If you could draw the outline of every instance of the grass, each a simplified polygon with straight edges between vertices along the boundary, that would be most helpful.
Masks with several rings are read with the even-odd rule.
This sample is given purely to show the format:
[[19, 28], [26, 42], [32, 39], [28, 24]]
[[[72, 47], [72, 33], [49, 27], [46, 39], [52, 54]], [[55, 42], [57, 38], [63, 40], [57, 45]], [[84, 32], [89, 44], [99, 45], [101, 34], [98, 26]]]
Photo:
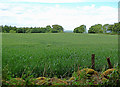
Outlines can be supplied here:
[[95, 53], [95, 70], [100, 71], [105, 65], [107, 68], [107, 64], [106, 57], [110, 57], [111, 59], [112, 65], [117, 64], [118, 62], [118, 36], [116, 35], [93, 34], [86, 34], [66, 33], [52, 33], [38, 34], [40, 33], [32, 34], [10, 34], [5, 33], [7, 34], [2, 34], [2, 66], [3, 72], [3, 78], [7, 78], [6, 74], [5, 76], [4, 73], [9, 74], [14, 77], [21, 77], [22, 75], [23, 74], [29, 72], [27, 71], [31, 71], [31, 74], [35, 76], [35, 77], [42, 76], [47, 76], [51, 77], [56, 75], [58, 77], [62, 77], [71, 76], [71, 74], [75, 71], [77, 71], [78, 66], [83, 67], [87, 67], [91, 68], [91, 54]]

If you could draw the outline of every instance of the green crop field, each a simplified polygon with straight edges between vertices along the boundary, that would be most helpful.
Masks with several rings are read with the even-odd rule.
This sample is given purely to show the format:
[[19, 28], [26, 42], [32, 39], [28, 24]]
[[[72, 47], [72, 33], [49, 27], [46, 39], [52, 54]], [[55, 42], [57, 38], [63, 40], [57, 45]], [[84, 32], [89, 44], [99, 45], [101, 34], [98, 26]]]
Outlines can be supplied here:
[[112, 65], [119, 63], [118, 62], [118, 36], [116, 35], [95, 34], [87, 34], [67, 33], [44, 33], [38, 34], [40, 33], [30, 34], [28, 33], [24, 34], [20, 34], [14, 33], [16, 34], [8, 33], [10, 34], [5, 33], [7, 34], [2, 34], [2, 64], [3, 74], [3, 78], [6, 78], [6, 74], [8, 74], [20, 77], [21, 75], [30, 71], [32, 75], [36, 77], [41, 76], [47, 76], [51, 77], [56, 75], [56, 76], [60, 77], [61, 76], [69, 76], [75, 71], [77, 71], [78, 66], [83, 67], [87, 67], [91, 68], [91, 54], [95, 54], [95, 68], [98, 72], [100, 70], [105, 66], [107, 69], [107, 64], [106, 57], [110, 57], [111, 59]]

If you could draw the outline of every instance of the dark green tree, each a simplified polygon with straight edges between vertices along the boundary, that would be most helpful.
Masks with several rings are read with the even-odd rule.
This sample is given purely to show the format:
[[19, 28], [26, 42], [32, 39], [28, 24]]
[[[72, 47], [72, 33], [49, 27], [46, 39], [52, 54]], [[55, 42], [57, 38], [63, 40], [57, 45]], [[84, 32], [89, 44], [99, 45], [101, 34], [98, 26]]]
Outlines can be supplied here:
[[62, 31], [64, 30], [62, 26], [55, 24], [57, 25], [52, 25], [52, 27], [51, 31], [55, 31], [56, 33], [60, 32], [64, 32]]
[[31, 33], [32, 27], [29, 28], [28, 26], [26, 29], [25, 27], [25, 33]]
[[88, 31], [88, 33], [96, 33], [96, 31], [94, 27], [95, 26], [91, 26]]
[[108, 31], [111, 31], [112, 33], [113, 29], [113, 25], [109, 25], [108, 27]]
[[11, 28], [13, 29], [11, 30], [13, 30], [17, 32], [17, 27], [15, 26]]
[[92, 26], [91, 26], [88, 31], [88, 33], [103, 33], [103, 29], [101, 24], [97, 24]]
[[41, 29], [35, 27], [35, 29], [34, 27], [31, 31], [31, 33], [42, 33]]
[[112, 31], [116, 33], [120, 33], [120, 23], [115, 23], [112, 28]]
[[75, 28], [73, 32], [76, 33], [85, 33], [86, 31], [86, 26], [85, 25], [81, 25], [81, 26]]
[[46, 27], [46, 33], [50, 32], [52, 28], [50, 27], [52, 26], [48, 25]]
[[17, 33], [24, 33], [24, 29], [22, 28], [17, 28]]
[[55, 29], [51, 29], [51, 31], [49, 32], [54, 33], [58, 33], [59, 31]]
[[3, 28], [2, 32], [7, 33], [9, 33], [10, 29], [9, 26], [5, 25]]

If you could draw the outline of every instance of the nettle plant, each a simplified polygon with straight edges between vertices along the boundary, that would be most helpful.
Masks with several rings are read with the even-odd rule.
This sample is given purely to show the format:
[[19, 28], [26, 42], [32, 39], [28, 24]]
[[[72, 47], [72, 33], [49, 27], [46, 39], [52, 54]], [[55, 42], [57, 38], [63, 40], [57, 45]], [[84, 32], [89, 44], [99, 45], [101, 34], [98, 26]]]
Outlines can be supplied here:
[[111, 74], [108, 75], [109, 80], [108, 78], [108, 84], [113, 85], [115, 85], [120, 84], [120, 75], [118, 71], [118, 70], [115, 69], [112, 73], [111, 71]]

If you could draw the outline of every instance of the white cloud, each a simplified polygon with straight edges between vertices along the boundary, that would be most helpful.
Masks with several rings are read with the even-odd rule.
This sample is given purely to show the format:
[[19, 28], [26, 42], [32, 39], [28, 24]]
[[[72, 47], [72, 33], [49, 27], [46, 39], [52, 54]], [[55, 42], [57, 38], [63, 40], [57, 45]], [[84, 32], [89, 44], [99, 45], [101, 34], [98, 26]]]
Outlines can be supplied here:
[[119, 9], [108, 6], [105, 6], [97, 7], [93, 4], [90, 6], [81, 6], [77, 7], [73, 6], [74, 7], [70, 8], [66, 6], [63, 7], [59, 4], [54, 4], [54, 6], [45, 5], [37, 4], [34, 5], [30, 4], [12, 4], [4, 3], [4, 5], [2, 4], [0, 4], [0, 19], [3, 21], [0, 21], [0, 24], [6, 25], [5, 24], [9, 25], [24, 26], [36, 26], [45, 27], [46, 25], [50, 25], [57, 24], [62, 25], [65, 29], [66, 30], [73, 30], [74, 28], [79, 26], [83, 24], [87, 25], [87, 29], [88, 28], [92, 25], [100, 23], [100, 24], [104, 24], [108, 23], [110, 24], [114, 23], [118, 21], [118, 16], [117, 18], [118, 12], [118, 10]]

